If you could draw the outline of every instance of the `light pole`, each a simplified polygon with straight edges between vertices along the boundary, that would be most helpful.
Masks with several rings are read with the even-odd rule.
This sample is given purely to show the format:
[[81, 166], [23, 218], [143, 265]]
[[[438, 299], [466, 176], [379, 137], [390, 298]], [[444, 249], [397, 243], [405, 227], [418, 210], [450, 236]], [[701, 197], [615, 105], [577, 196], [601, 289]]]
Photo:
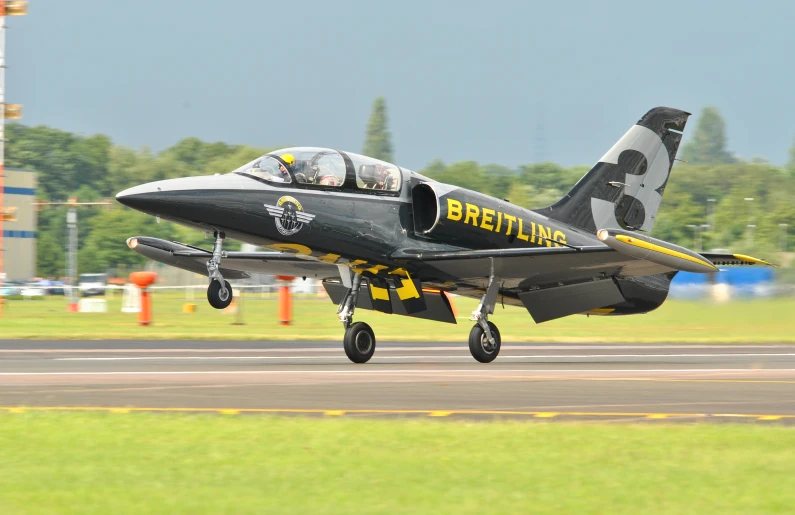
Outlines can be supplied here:
[[752, 246], [753, 242], [753, 229], [757, 226], [753, 224], [752, 208], [750, 203], [754, 201], [754, 197], [747, 197], [743, 199], [748, 202], [747, 207], [748, 205], [747, 212], [748, 217], [747, 228], [746, 226], [749, 241]]
[[694, 224], [689, 224], [685, 226], [693, 229], [694, 233], [694, 249], [698, 252], [703, 252], [703, 232], [705, 229], [711, 227], [707, 224], [696, 225]]
[[695, 249], [697, 247], [697, 244], [698, 226], [694, 224], [687, 224], [686, 227], [693, 229], [693, 243]]
[[782, 252], [786, 252], [787, 248], [787, 232], [788, 224], [784, 223], [779, 223], [778, 226], [780, 227], [781, 231], [781, 246]]
[[33, 202], [35, 206], [63, 205], [67, 207], [67, 263], [66, 270], [69, 281], [69, 300], [68, 311], [77, 311], [77, 300], [78, 246], [77, 207], [82, 206], [105, 205], [112, 205], [113, 203], [108, 201], [94, 202], [78, 202], [77, 198], [73, 197], [65, 202]]
[[711, 242], [712, 240], [713, 246], [714, 248], [715, 246], [714, 242], [717, 241], [717, 231], [716, 227], [715, 218], [716, 205], [717, 199], [713, 198], [707, 198], [707, 222], [709, 227], [712, 234]]
[[757, 226], [754, 224], [748, 224], [747, 226], [749, 238], [749, 244], [753, 246], [754, 236], [754, 230]]

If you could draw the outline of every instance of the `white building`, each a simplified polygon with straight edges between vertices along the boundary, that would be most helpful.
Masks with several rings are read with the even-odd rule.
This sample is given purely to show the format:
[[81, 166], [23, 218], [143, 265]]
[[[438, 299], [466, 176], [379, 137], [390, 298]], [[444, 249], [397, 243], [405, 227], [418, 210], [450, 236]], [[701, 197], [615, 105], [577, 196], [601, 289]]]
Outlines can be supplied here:
[[15, 215], [16, 220], [3, 222], [3, 244], [4, 252], [3, 267], [7, 280], [25, 280], [36, 276], [37, 250], [37, 213], [35, 208], [32, 204], [35, 200], [37, 174], [29, 170], [13, 169], [5, 168], [3, 204], [4, 208], [16, 208]]

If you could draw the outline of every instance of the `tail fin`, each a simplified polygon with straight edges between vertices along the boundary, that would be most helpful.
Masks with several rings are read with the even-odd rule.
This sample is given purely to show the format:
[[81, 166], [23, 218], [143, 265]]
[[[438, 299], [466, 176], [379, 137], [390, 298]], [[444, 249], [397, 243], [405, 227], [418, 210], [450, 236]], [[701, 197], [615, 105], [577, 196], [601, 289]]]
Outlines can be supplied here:
[[672, 108], [658, 107], [647, 112], [599, 161], [563, 198], [551, 206], [536, 211], [541, 214], [590, 232], [611, 227], [645, 231], [651, 231], [673, 163], [689, 113]]

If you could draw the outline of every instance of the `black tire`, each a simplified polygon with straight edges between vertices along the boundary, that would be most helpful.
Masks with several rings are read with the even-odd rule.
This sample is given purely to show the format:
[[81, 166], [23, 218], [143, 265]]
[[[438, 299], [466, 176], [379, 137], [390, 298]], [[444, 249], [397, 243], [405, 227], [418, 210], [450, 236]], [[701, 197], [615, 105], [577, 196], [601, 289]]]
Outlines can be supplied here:
[[501, 336], [495, 324], [487, 322], [495, 341], [495, 345], [491, 346], [486, 337], [485, 333], [478, 323], [470, 330], [469, 342], [469, 346], [472, 356], [478, 361], [482, 363], [488, 363], [494, 360], [499, 354], [501, 343]]
[[233, 298], [231, 286], [228, 281], [224, 281], [224, 291], [222, 295], [221, 283], [216, 280], [212, 280], [207, 291], [207, 297], [210, 305], [216, 309], [223, 309], [229, 306]]
[[363, 322], [355, 322], [346, 330], [344, 338], [344, 349], [347, 356], [353, 363], [365, 363], [370, 360], [374, 353], [376, 344], [375, 334], [369, 325]]

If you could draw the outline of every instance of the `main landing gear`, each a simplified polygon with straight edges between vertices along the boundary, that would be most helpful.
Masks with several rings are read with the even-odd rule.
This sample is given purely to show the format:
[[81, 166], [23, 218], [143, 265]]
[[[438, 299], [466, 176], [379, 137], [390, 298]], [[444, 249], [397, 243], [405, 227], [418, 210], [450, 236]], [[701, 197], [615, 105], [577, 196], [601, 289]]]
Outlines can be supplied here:
[[207, 264], [208, 273], [210, 281], [207, 292], [207, 297], [211, 306], [217, 309], [223, 309], [229, 306], [233, 297], [231, 285], [222, 276], [220, 272], [220, 265], [223, 254], [222, 247], [225, 237], [225, 233], [221, 232], [215, 232], [216, 239], [214, 245], [211, 258]]
[[[361, 274], [354, 273], [347, 290], [338, 308], [337, 313], [345, 329], [344, 344], [344, 349], [347, 356], [353, 363], [367, 363], [375, 352], [376, 340], [372, 327], [363, 322], [351, 322], [358, 297], [362, 279]], [[343, 281], [348, 272], [341, 269], [343, 273]]]
[[[337, 314], [345, 329], [344, 349], [347, 356], [353, 363], [366, 363], [371, 359], [375, 351], [376, 339], [372, 328], [364, 322], [353, 322], [352, 318], [355, 310], [362, 281], [361, 274], [353, 273], [341, 267], [340, 271], [343, 281], [347, 289], [338, 307]], [[471, 320], [476, 322], [469, 334], [469, 348], [472, 355], [476, 360], [482, 363], [488, 363], [494, 360], [499, 354], [501, 345], [501, 338], [500, 333], [496, 325], [488, 320], [488, 315], [493, 314], [499, 288], [500, 279], [492, 273], [489, 278], [488, 287], [477, 308], [473, 311]]]
[[499, 278], [495, 277], [492, 269], [487, 289], [478, 306], [472, 313], [471, 320], [476, 322], [469, 334], [469, 347], [471, 355], [478, 361], [482, 363], [488, 363], [494, 360], [499, 354], [501, 343], [500, 333], [496, 325], [488, 320], [488, 315], [493, 314], [499, 287]]

